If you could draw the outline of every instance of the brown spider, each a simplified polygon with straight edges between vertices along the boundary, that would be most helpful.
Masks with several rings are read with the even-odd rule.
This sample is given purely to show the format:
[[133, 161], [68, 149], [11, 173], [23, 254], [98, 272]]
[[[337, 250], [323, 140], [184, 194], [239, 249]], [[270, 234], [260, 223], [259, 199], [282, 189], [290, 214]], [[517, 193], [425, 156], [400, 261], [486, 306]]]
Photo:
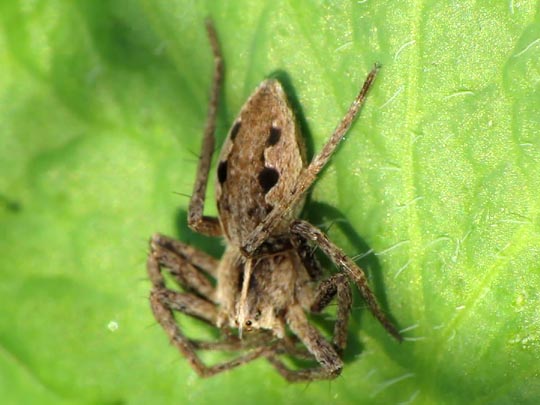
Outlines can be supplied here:
[[[349, 277], [356, 284], [372, 313], [392, 336], [401, 341], [401, 336], [381, 310], [362, 270], [323, 234], [319, 229], [297, 217], [302, 207], [306, 192], [328, 160], [356, 117], [375, 78], [378, 68], [374, 67], [348, 111], [320, 153], [306, 166], [303, 140], [280, 82], [266, 79], [255, 91], [243, 107], [222, 148], [217, 169], [216, 195], [219, 218], [203, 216], [206, 187], [214, 145], [215, 122], [222, 77], [222, 59], [213, 25], [209, 20], [206, 25], [215, 60], [215, 70], [209, 111], [194, 189], [189, 208], [188, 221], [193, 230], [208, 236], [224, 236], [227, 242], [226, 250], [220, 261], [179, 241], [157, 234], [151, 238], [148, 271], [153, 286], [150, 301], [155, 317], [165, 330], [173, 343], [188, 360], [195, 371], [204, 378], [264, 356], [288, 381], [300, 381], [336, 378], [344, 366], [339, 354], [345, 349], [352, 299]], [[215, 342], [201, 342], [185, 337], [173, 316], [174, 310], [203, 320], [221, 330], [223, 339]], [[316, 328], [307, 321], [306, 312], [320, 313], [335, 297], [338, 307], [332, 342], [327, 341]], [[235, 359], [218, 365], [205, 366], [197, 354], [197, 350], [228, 350], [246, 352]], [[309, 243], [314, 243], [343, 271], [325, 279]], [[289, 369], [278, 357], [283, 354], [299, 358], [315, 359], [320, 366], [299, 370]], [[184, 290], [180, 292], [168, 288], [162, 273], [165, 268]], [[239, 329], [238, 336], [232, 333], [231, 328]]]

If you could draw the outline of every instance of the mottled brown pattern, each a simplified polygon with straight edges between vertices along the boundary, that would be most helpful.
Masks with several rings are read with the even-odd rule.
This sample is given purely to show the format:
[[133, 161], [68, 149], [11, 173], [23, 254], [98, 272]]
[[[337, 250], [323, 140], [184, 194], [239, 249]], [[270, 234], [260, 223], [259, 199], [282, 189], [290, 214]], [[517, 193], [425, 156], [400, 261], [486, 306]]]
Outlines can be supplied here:
[[[334, 378], [340, 374], [343, 366], [341, 355], [347, 343], [348, 324], [352, 302], [350, 279], [357, 286], [369, 309], [379, 321], [396, 339], [401, 340], [398, 331], [382, 312], [362, 270], [319, 230], [309, 223], [296, 219], [304, 201], [306, 192], [330, 157], [357, 115], [377, 72], [377, 66], [370, 72], [359, 94], [321, 152], [306, 167], [304, 147], [294, 115], [280, 83], [275, 80], [265, 80], [254, 92], [240, 111], [221, 150], [216, 169], [216, 195], [219, 218], [203, 216], [206, 188], [214, 145], [214, 135], [218, 101], [222, 78], [222, 60], [213, 26], [209, 21], [207, 27], [215, 58], [214, 82], [195, 185], [189, 208], [188, 221], [191, 229], [210, 236], [224, 236], [227, 243], [226, 250], [219, 262], [206, 254], [171, 238], [158, 234], [151, 238], [147, 269], [153, 287], [149, 300], [155, 317], [176, 347], [200, 376], [207, 377], [263, 357], [288, 381], [303, 381]], [[185, 337], [174, 317], [174, 311], [192, 316], [220, 329], [221, 339], [209, 343]], [[321, 313], [334, 299], [337, 303], [337, 316], [331, 341], [327, 340], [308, 320], [306, 313]], [[197, 352], [201, 350], [226, 350], [242, 352], [238, 358], [212, 366], [204, 365]], [[324, 278], [324, 272], [314, 255], [314, 246], [319, 247], [342, 271]], [[284, 355], [313, 361], [317, 366], [304, 369], [290, 369], [279, 357]], [[182, 291], [170, 289], [163, 275], [164, 270], [169, 273]]]
[[[236, 121], [242, 124], [237, 130], [237, 125], [233, 126], [237, 133], [233, 140], [231, 131], [223, 147], [219, 157], [219, 162], [227, 162], [227, 181], [223, 183], [218, 180], [216, 184], [216, 195], [219, 217], [226, 237], [233, 245], [242, 246], [246, 239], [266, 216], [266, 210], [253, 210], [253, 206], [273, 206], [290, 194], [294, 185], [287, 181], [279, 181], [279, 177], [296, 178], [304, 166], [303, 151], [304, 146], [292, 111], [289, 105], [281, 84], [275, 80], [265, 80], [255, 91], [242, 108]], [[267, 145], [272, 128], [281, 130], [279, 140], [273, 145]], [[273, 171], [278, 177], [277, 183], [268, 190], [265, 186], [271, 178]], [[266, 178], [266, 182], [260, 180]]]

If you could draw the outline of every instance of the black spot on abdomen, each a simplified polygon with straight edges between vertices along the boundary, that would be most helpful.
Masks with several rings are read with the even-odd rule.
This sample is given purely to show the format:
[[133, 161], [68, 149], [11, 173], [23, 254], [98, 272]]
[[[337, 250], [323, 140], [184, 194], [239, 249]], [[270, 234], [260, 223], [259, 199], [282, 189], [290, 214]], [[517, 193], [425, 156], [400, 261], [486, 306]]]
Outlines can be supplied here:
[[271, 188], [275, 186], [279, 179], [279, 174], [277, 170], [269, 167], [265, 167], [258, 175], [258, 179], [259, 183], [263, 189], [265, 194], [268, 193]]
[[226, 181], [227, 177], [227, 161], [221, 161], [218, 166], [217, 171], [217, 175], [219, 183], [222, 184]]
[[270, 132], [267, 140], [267, 144], [268, 146], [272, 146], [276, 144], [280, 139], [281, 135], [281, 129], [273, 126], [270, 128]]
[[233, 126], [230, 133], [230, 139], [234, 141], [238, 133], [241, 126], [241, 122], [239, 121], [237, 121]]

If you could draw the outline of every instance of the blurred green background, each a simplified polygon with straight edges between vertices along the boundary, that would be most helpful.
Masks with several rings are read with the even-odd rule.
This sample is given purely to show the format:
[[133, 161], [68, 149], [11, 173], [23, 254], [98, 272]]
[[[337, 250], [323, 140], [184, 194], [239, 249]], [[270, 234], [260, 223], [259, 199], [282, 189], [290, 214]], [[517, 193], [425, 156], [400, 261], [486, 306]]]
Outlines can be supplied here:
[[[540, 3], [536, 1], [461, 2], [417, 1], [190, 1], [186, 0], [32, 1], [2, 0], [0, 4], [0, 394], [4, 404], [87, 403], [230, 403], [533, 404], [540, 398]], [[212, 59], [202, 22], [208, 14], [214, 19], [225, 56], [226, 79], [217, 138], [221, 142], [241, 105], [260, 81], [278, 71], [288, 79], [288, 89], [301, 105], [299, 113], [312, 153], [321, 147], [347, 108], [374, 62], [384, 65], [358, 122], [315, 186], [305, 216], [329, 229], [330, 237], [366, 268], [376, 292], [407, 338], [403, 345], [394, 342], [356, 300], [343, 375], [335, 381], [289, 385], [264, 360], [206, 380], [197, 377], [152, 319], [147, 300], [150, 286], [145, 273], [147, 239], [159, 230], [218, 255], [223, 243], [193, 235], [185, 226], [187, 199], [177, 193], [191, 193], [211, 82]], [[208, 333], [196, 323], [182, 319], [182, 325], [194, 336]], [[220, 355], [211, 353], [205, 359], [216, 362]], [[216, 213], [210, 201], [206, 213]]]

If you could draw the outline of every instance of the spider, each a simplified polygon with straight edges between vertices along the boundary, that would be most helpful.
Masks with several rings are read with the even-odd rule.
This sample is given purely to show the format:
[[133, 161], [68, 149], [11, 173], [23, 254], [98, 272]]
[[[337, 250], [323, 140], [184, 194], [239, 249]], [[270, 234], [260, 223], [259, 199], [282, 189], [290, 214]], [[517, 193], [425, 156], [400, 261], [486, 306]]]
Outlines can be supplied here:
[[[172, 238], [156, 233], [151, 239], [147, 267], [152, 286], [150, 301], [155, 318], [167, 333], [172, 343], [186, 358], [198, 375], [208, 377], [260, 358], [266, 358], [287, 381], [305, 381], [336, 378], [344, 368], [341, 356], [346, 344], [352, 296], [349, 280], [354, 282], [370, 310], [387, 331], [401, 342], [401, 335], [381, 310], [362, 270], [317, 228], [306, 221], [298, 219], [307, 191], [329, 159], [357, 115], [376, 76], [378, 65], [368, 75], [358, 95], [322, 150], [307, 165], [303, 143], [295, 117], [280, 83], [272, 79], [265, 80], [254, 92], [243, 107], [234, 123], [222, 148], [216, 170], [216, 198], [219, 218], [203, 216], [206, 188], [214, 145], [214, 136], [219, 94], [223, 75], [223, 64], [216, 32], [211, 21], [207, 20], [206, 26], [215, 62], [210, 104], [195, 184], [188, 211], [188, 224], [194, 231], [209, 236], [223, 236], [228, 244], [220, 261], [207, 254]], [[176, 311], [207, 322], [220, 330], [221, 338], [213, 342], [199, 341], [186, 337], [173, 316]], [[335, 299], [338, 305], [332, 340], [328, 341], [308, 320], [307, 314], [322, 312]], [[221, 350], [242, 352], [235, 359], [211, 366], [205, 365], [197, 354], [198, 350]], [[341, 271], [326, 278], [314, 254], [312, 245], [316, 245]], [[282, 355], [317, 361], [317, 366], [302, 369], [291, 369], [280, 359]], [[168, 271], [183, 291], [168, 288], [162, 271]]]

